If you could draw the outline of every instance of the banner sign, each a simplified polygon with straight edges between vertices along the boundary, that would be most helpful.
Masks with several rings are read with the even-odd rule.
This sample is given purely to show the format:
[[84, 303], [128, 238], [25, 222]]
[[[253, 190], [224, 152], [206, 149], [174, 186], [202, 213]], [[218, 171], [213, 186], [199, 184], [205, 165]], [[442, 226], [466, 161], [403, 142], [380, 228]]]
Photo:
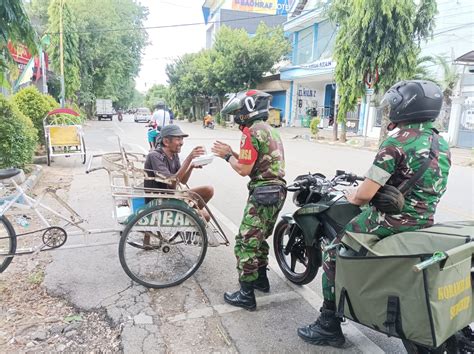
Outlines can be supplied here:
[[276, 15], [286, 15], [290, 9], [294, 1], [295, 0], [232, 0], [232, 10], [257, 13], [263, 14]]

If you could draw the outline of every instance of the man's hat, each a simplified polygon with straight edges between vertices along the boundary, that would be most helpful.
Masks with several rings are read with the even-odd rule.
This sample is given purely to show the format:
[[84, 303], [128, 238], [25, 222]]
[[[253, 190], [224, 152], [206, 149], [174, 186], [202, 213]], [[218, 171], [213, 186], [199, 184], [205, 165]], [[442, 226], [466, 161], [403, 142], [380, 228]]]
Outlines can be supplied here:
[[188, 137], [189, 135], [184, 133], [180, 128], [179, 126], [175, 125], [167, 125], [161, 129], [159, 138], [159, 142], [161, 142], [163, 138], [168, 137]]

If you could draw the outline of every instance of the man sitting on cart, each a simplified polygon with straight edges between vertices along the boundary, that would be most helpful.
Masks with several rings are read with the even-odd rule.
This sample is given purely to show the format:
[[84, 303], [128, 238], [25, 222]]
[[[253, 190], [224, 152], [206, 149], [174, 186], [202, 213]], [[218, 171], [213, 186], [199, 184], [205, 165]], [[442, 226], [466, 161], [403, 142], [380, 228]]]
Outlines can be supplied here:
[[[148, 177], [156, 177], [155, 172], [160, 175], [166, 177], [174, 177], [179, 183], [186, 184], [194, 168], [199, 168], [193, 165], [192, 160], [205, 154], [205, 149], [201, 146], [195, 147], [182, 163], [178, 156], [184, 143], [184, 138], [190, 136], [182, 132], [179, 126], [175, 125], [168, 125], [162, 128], [157, 143], [156, 148], [147, 155], [144, 167]], [[210, 216], [204, 208], [206, 203], [213, 197], [214, 191], [213, 186], [197, 186], [188, 190], [199, 195], [203, 199], [198, 202], [198, 207], [202, 216], [209, 222]], [[145, 180], [144, 184], [144, 188], [175, 189], [177, 183], [169, 184], [152, 180]], [[150, 202], [154, 198], [145, 198], [146, 203]]]

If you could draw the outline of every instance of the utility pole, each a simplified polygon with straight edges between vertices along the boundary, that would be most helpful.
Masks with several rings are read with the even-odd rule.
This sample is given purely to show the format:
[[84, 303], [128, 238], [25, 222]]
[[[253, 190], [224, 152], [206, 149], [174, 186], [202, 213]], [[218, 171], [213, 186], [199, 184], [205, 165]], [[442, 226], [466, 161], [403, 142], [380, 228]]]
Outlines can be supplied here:
[[59, 11], [60, 15], [60, 63], [61, 85], [61, 107], [64, 108], [65, 104], [65, 92], [64, 71], [64, 64], [63, 43], [63, 19], [62, 15], [63, 10], [64, 0], [60, 0], [60, 7]]

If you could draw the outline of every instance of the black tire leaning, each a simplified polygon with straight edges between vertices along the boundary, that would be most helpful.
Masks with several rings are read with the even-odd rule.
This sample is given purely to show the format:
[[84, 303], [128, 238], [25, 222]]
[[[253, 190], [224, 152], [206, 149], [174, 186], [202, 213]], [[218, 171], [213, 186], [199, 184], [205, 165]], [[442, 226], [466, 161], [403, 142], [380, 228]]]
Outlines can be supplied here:
[[[179, 285], [191, 276], [198, 270], [204, 259], [207, 251], [208, 241], [204, 223], [203, 222], [195, 210], [188, 206], [184, 206], [172, 200], [166, 200], [158, 204], [145, 209], [130, 220], [121, 234], [119, 245], [119, 259], [123, 269], [130, 278], [136, 282], [146, 287], [153, 288], [166, 288]], [[184, 213], [193, 220], [200, 229], [201, 234], [204, 235], [203, 240], [203, 250], [195, 266], [183, 277], [173, 282], [164, 285], [152, 284], [137, 277], [130, 269], [127, 264], [125, 254], [125, 248], [128, 234], [134, 225], [145, 216], [155, 211], [162, 209], [169, 209], [169, 208], [177, 210]]]
[[303, 273], [299, 273], [293, 272], [285, 260], [282, 247], [282, 242], [286, 229], [290, 226], [286, 220], [280, 220], [276, 226], [273, 237], [273, 243], [275, 256], [278, 264], [287, 279], [293, 283], [299, 285], [309, 284], [317, 275], [322, 256], [321, 251], [313, 247], [306, 246], [304, 251], [308, 259], [308, 265]]
[[[9, 246], [8, 249], [9, 254], [14, 254], [16, 251], [17, 244], [17, 240], [15, 231], [13, 227], [9, 221], [5, 216], [0, 216], [0, 224], [3, 224], [8, 233]], [[12, 261], [14, 257], [6, 257], [0, 264], [0, 273], [4, 271], [9, 265]]]

